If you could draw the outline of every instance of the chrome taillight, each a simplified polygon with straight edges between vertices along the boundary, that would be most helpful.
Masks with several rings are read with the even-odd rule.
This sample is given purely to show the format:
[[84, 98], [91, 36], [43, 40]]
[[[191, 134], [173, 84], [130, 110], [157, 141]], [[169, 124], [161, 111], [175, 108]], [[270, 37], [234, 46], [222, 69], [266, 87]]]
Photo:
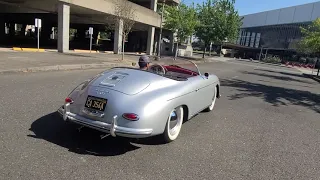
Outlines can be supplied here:
[[139, 120], [139, 119], [138, 115], [137, 115], [133, 113], [125, 113], [121, 116], [124, 118], [128, 120], [134, 121]]
[[68, 96], [65, 100], [65, 103], [70, 103], [71, 105], [74, 101], [69, 97]]

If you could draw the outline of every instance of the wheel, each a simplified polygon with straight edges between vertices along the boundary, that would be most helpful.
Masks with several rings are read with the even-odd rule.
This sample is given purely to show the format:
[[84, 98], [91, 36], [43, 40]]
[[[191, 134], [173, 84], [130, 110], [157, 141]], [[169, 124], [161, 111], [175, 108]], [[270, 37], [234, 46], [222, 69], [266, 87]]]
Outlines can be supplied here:
[[169, 115], [168, 120], [166, 124], [165, 130], [163, 134], [164, 138], [164, 141], [167, 143], [174, 141], [178, 136], [180, 132], [182, 125], [184, 113], [183, 107], [181, 106], [172, 110]]
[[217, 97], [217, 87], [215, 87], [213, 99], [212, 100], [211, 105], [204, 110], [205, 112], [209, 112], [213, 110], [214, 108]]

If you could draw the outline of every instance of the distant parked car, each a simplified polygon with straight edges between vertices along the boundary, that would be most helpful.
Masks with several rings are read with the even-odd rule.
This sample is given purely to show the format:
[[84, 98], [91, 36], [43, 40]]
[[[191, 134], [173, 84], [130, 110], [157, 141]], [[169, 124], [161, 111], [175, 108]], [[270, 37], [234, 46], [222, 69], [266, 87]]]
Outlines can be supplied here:
[[176, 139], [180, 132], [184, 120], [190, 119], [195, 115], [202, 111], [213, 111], [216, 101], [220, 96], [220, 84], [219, 79], [216, 75], [207, 73], [202, 74], [194, 63], [190, 61], [175, 60], [165, 63], [151, 64], [149, 70], [142, 70], [131, 67], [116, 67], [100, 73], [91, 79], [85, 81], [75, 88], [67, 97], [64, 103], [58, 110], [64, 120], [98, 130], [105, 133], [110, 133], [113, 137], [117, 136], [137, 138], [143, 138], [158, 135], [162, 135], [164, 142], [170, 142]]

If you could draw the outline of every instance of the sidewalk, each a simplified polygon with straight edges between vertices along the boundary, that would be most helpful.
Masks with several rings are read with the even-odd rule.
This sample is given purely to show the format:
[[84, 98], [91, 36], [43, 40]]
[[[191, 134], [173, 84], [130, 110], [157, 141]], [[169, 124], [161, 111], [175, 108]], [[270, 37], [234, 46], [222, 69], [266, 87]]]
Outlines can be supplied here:
[[[0, 51], [0, 73], [30, 72], [45, 71], [68, 70], [84, 69], [103, 68], [109, 68], [117, 66], [132, 66], [132, 63], [135, 62], [137, 67], [138, 57], [139, 59], [140, 54], [129, 53], [125, 54], [125, 61], [121, 61], [121, 54], [91, 53], [87, 53], [71, 52], [67, 53], [47, 52], [28, 52], [6, 51]], [[173, 57], [163, 57], [159, 63], [168, 60], [172, 60]], [[193, 57], [192, 61], [198, 62], [204, 62], [203, 60], [195, 59]], [[153, 57], [150, 58], [153, 60]]]
[[[265, 64], [269, 65], [282, 67], [291, 69], [295, 69], [299, 71], [304, 74], [316, 75], [317, 71], [316, 69], [313, 70], [308, 68], [298, 67], [286, 66], [285, 64], [277, 63], [279, 64], [272, 63], [268, 63], [256, 60], [255, 60], [251, 61], [251, 62], [256, 63]], [[251, 60], [243, 59], [235, 59], [241, 61], [245, 61], [250, 62], [250, 61]]]
[[[0, 52], [0, 73], [17, 72], [27, 72], [57, 70], [77, 69], [98, 68], [117, 66], [122, 62], [118, 62], [119, 56], [113, 55], [109, 55], [101, 56], [93, 54], [88, 54], [72, 53], [64, 54], [53, 52], [37, 53], [39, 52]], [[129, 64], [132, 57], [128, 57], [129, 61], [126, 63]]]
[[215, 57], [213, 58], [209, 58], [210, 60], [221, 61], [228, 61], [233, 60], [241, 62], [249, 62], [259, 64], [263, 64], [267, 65], [280, 67], [292, 69], [295, 69], [301, 72], [302, 73], [306, 74], [315, 75], [317, 71], [317, 70], [314, 69], [314, 70], [307, 68], [302, 68], [297, 67], [287, 66], [285, 64], [277, 63], [270, 63], [264, 62], [257, 60], [241, 59], [231, 58], [219, 57]]

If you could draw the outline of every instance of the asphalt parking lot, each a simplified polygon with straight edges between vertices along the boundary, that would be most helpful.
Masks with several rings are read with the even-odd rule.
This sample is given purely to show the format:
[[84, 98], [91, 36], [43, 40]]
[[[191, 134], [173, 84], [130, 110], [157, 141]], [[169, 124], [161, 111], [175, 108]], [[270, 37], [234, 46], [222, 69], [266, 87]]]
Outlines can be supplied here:
[[214, 111], [209, 113], [202, 113], [185, 123], [177, 140], [169, 144], [159, 144], [156, 138], [140, 140], [109, 137], [99, 140], [100, 133], [85, 128], [80, 134], [74, 126], [66, 125], [55, 112], [72, 89], [82, 81], [103, 70], [45, 72], [22, 74], [8, 74], [0, 76], [0, 122], [0, 179], [133, 179], [266, 179], [320, 179], [320, 119], [320, 83], [304, 77], [297, 70], [234, 60], [226, 62], [214, 62], [199, 65], [200, 70], [217, 74], [221, 80], [221, 86], [222, 97], [217, 101]]

